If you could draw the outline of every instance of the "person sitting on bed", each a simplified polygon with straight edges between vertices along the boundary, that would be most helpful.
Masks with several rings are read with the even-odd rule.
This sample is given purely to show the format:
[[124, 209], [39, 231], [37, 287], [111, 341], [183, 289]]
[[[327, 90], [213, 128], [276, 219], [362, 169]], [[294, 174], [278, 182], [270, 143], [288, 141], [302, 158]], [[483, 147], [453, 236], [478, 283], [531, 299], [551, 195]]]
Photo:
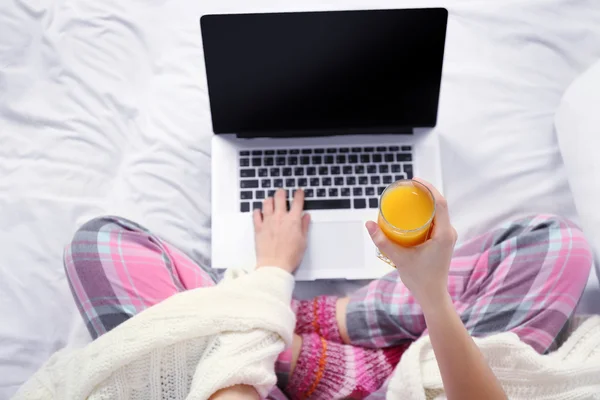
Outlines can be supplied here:
[[[580, 230], [569, 221], [555, 216], [537, 215], [513, 221], [455, 247], [457, 235], [451, 224], [445, 199], [428, 182], [420, 181], [431, 189], [436, 201], [436, 212], [432, 236], [425, 244], [412, 248], [403, 248], [390, 242], [374, 222], [367, 222], [366, 227], [376, 246], [394, 262], [398, 268], [347, 297], [321, 296], [308, 300], [291, 300], [296, 319], [292, 344], [279, 354], [275, 366], [277, 384], [268, 398], [310, 399], [385, 398], [389, 378], [410, 343], [425, 335], [429, 335], [438, 363], [446, 395], [449, 399], [506, 399], [502, 388], [472, 339], [500, 332], [513, 332], [540, 354], [556, 348], [556, 339], [570, 317], [583, 291], [591, 265], [591, 252]], [[97, 339], [129, 320], [135, 322], [137, 314], [183, 291], [212, 287], [222, 279], [221, 275], [209, 267], [196, 262], [154, 233], [133, 222], [119, 217], [107, 216], [93, 219], [79, 229], [64, 254], [66, 273], [77, 305], [93, 338]], [[262, 211], [254, 211], [257, 270], [249, 275], [276, 267], [292, 274], [303, 258], [309, 226], [309, 214], [303, 214], [303, 192], [298, 190], [288, 212], [284, 191], [278, 191], [273, 198], [265, 198]], [[259, 399], [259, 394], [254, 386], [236, 385], [212, 395], [214, 399]]]

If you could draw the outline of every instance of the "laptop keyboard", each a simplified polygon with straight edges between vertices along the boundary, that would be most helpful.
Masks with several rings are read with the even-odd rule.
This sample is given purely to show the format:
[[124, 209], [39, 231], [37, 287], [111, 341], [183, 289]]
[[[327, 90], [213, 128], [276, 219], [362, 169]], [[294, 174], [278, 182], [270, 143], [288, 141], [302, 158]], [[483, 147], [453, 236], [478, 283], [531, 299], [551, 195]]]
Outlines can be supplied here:
[[355, 209], [378, 208], [379, 196], [388, 184], [400, 179], [413, 179], [412, 146], [368, 146], [366, 147], [330, 147], [252, 150], [243, 150], [239, 152], [240, 212], [247, 212], [262, 207], [262, 202], [265, 198], [273, 195], [278, 188], [285, 188], [289, 199], [297, 188], [303, 188], [305, 192], [305, 210]]

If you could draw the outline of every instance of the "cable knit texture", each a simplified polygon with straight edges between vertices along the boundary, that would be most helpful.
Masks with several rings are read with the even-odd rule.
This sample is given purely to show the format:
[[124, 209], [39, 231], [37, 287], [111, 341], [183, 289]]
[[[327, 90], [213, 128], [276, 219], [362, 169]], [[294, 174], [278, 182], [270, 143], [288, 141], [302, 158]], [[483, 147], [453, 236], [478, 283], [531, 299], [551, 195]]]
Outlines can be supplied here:
[[324, 400], [339, 399], [361, 399], [376, 391], [390, 375], [394, 369], [407, 346], [403, 346], [386, 349], [369, 349], [346, 345], [329, 341], [315, 333], [302, 335], [302, 346], [296, 366], [285, 392], [294, 400], [311, 398]]
[[[524, 343], [513, 333], [504, 333], [475, 340], [504, 389], [510, 400], [581, 400], [600, 399], [600, 316], [593, 316], [582, 323], [558, 350], [547, 355], [540, 355], [531, 347]], [[390, 381], [386, 398], [392, 400], [398, 399], [419, 400], [445, 399], [441, 377], [429, 338], [425, 336], [411, 345], [403, 356]]]
[[338, 343], [343, 343], [340, 334], [336, 317], [336, 304], [339, 297], [333, 296], [320, 296], [310, 300], [294, 301], [292, 307], [295, 311], [297, 319], [296, 326], [296, 333], [300, 334], [307, 333], [316, 333], [328, 340]]
[[45, 399], [134, 400], [138, 399], [159, 400], [207, 399], [219, 389], [238, 384], [252, 385], [264, 399], [275, 383], [274, 364], [279, 353], [292, 342], [295, 317], [290, 307], [294, 281], [291, 275], [279, 268], [262, 268], [249, 274], [238, 271], [229, 271], [225, 279], [216, 287], [197, 289], [178, 294], [140, 313], [81, 349], [59, 351], [19, 390], [14, 399]]

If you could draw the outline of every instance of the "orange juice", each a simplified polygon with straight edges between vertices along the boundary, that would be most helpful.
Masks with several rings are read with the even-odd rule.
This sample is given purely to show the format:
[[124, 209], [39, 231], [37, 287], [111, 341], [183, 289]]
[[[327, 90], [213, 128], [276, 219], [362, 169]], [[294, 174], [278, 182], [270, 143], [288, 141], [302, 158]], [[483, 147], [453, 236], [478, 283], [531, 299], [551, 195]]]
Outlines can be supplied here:
[[433, 197], [428, 188], [416, 181], [405, 180], [396, 182], [388, 187], [382, 194], [378, 224], [387, 237], [396, 243], [408, 247], [417, 245], [427, 241], [435, 209]]

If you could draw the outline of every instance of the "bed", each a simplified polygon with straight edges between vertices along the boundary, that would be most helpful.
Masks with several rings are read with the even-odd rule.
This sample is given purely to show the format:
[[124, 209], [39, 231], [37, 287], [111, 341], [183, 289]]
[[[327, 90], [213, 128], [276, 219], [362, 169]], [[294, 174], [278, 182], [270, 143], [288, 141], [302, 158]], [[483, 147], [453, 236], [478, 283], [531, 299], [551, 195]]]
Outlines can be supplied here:
[[[579, 220], [554, 127], [554, 115], [568, 85], [600, 56], [600, 3], [596, 0], [437, 1], [363, 0], [258, 0], [247, 2], [241, 0], [197, 1], [188, 0], [104, 1], [62, 0], [9, 0], [0, 2], [0, 308], [0, 398], [7, 398], [56, 350], [77, 340], [81, 326], [62, 268], [62, 249], [79, 225], [97, 214], [120, 214], [156, 231], [200, 262], [210, 262], [210, 150], [211, 126], [198, 21], [201, 14], [220, 12], [276, 11], [447, 6], [450, 14], [437, 134], [441, 145], [445, 192], [459, 236], [467, 238], [507, 219], [537, 212], [555, 213]], [[330, 281], [298, 286], [303, 297], [318, 292], [344, 292], [358, 283]], [[594, 270], [581, 306], [582, 312], [598, 312], [600, 293]]]

